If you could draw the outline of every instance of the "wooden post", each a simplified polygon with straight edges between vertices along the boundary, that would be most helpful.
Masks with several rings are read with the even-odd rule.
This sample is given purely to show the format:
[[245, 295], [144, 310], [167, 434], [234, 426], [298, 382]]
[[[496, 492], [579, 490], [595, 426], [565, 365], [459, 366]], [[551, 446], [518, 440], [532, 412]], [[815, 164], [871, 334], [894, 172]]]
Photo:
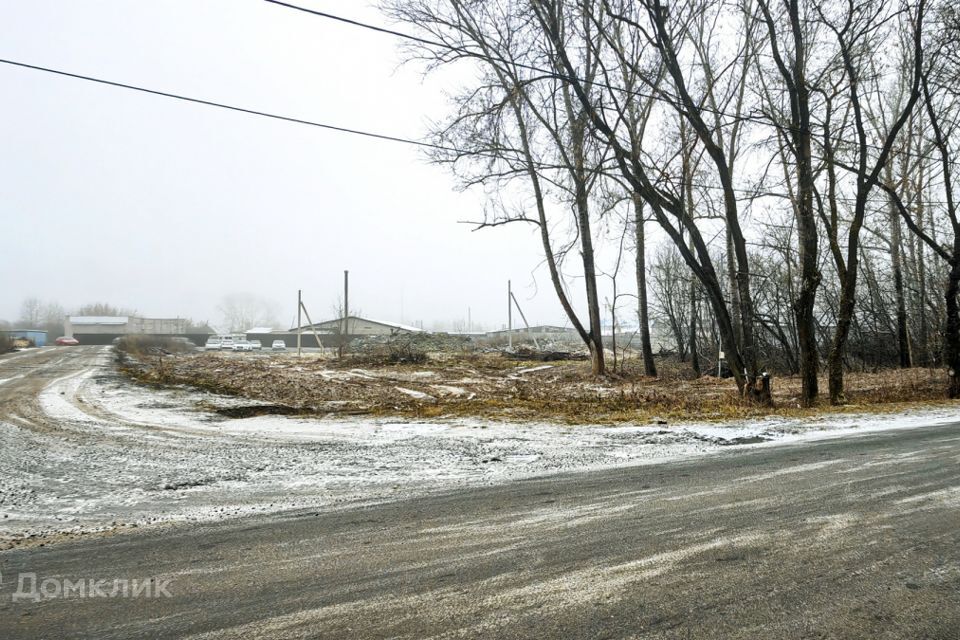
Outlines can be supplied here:
[[349, 335], [349, 271], [344, 269], [344, 289], [343, 318], [341, 324], [341, 329], [340, 342], [338, 352], [339, 357], [342, 358], [345, 352]]
[[512, 298], [513, 300], [512, 291], [512, 285], [510, 280], [508, 280], [508, 348], [512, 350], [513, 346], [512, 339]]
[[318, 348], [321, 354], [324, 354], [324, 348], [322, 342], [318, 333], [317, 334], [316, 326], [313, 322], [305, 305], [301, 303], [301, 308], [307, 320], [310, 327]]
[[515, 297], [511, 291], [510, 296], [512, 303], [516, 305], [517, 309], [526, 328], [527, 335], [532, 338], [535, 347], [539, 352], [540, 346], [536, 337], [536, 336], [530, 333], [530, 326], [523, 312], [521, 307]]

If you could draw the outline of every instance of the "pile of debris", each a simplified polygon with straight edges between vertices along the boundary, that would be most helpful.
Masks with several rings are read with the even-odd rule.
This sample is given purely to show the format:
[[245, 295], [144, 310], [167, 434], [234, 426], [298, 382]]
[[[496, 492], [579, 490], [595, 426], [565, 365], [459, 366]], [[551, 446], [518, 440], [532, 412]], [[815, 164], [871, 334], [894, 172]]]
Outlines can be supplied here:
[[507, 349], [502, 352], [503, 356], [509, 359], [516, 360], [541, 361], [546, 362], [554, 361], [571, 360], [580, 361], [589, 359], [589, 354], [583, 351], [577, 351], [559, 350], [555, 348], [551, 348], [552, 345], [544, 344], [539, 349], [523, 345], [511, 350]]
[[[350, 349], [353, 353], [365, 355], [386, 356], [393, 354], [405, 354], [438, 352], [457, 353], [472, 352], [475, 348], [472, 338], [465, 336], [458, 336], [440, 333], [416, 333], [391, 336], [372, 336], [360, 338], [351, 341]], [[409, 362], [412, 360], [397, 360], [394, 362]], [[424, 360], [413, 360], [420, 362]]]

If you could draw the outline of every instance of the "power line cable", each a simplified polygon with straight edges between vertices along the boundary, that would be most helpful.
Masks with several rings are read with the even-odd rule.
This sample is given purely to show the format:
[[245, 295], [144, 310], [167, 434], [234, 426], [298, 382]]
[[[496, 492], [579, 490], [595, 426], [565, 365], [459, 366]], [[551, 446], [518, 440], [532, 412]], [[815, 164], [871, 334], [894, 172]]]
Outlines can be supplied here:
[[144, 87], [51, 68], [0, 58], [0, 63], [105, 85], [217, 108], [288, 122], [377, 139], [431, 148], [439, 150], [457, 152], [454, 148], [392, 135], [383, 134], [329, 124], [232, 105]]
[[[313, 9], [278, 0], [264, 0], [265, 2], [356, 27], [442, 49], [484, 60], [491, 60], [522, 69], [539, 73], [547, 77], [568, 81], [574, 79], [583, 84], [587, 84], [647, 99], [669, 102], [667, 98], [653, 94], [617, 86], [595, 80], [591, 81], [515, 60], [493, 57], [488, 54], [467, 48], [413, 35], [408, 33]], [[748, 116], [730, 114], [702, 106], [703, 111], [733, 119], [761, 122], [788, 131], [788, 129], [765, 120]]]
[[[522, 158], [509, 158], [493, 151], [483, 151], [469, 152], [456, 148], [388, 134], [383, 134], [263, 111], [200, 98], [196, 98], [184, 95], [57, 69], [1, 58], [0, 63], [16, 67], [138, 92], [260, 117], [380, 140], [422, 147], [457, 154], [463, 156], [489, 157], [500, 160], [520, 162], [527, 162]], [[741, 200], [755, 200], [767, 197], [787, 197], [756, 188], [733, 188], [732, 191], [747, 195]], [[723, 186], [694, 183], [689, 186], [699, 189], [721, 191]], [[562, 166], [548, 165], [541, 163], [533, 163], [537, 169], [562, 169]], [[840, 196], [836, 199], [843, 201], [853, 201], [853, 198]], [[946, 202], [927, 200], [926, 204], [944, 204]], [[499, 151], [520, 152], [505, 147]]]
[[[602, 81], [588, 80], [530, 64], [491, 56], [485, 53], [474, 51], [466, 47], [453, 45], [388, 28], [278, 0], [264, 0], [265, 2], [378, 33], [388, 35], [484, 60], [497, 62], [542, 74], [547, 77], [568, 81], [575, 80], [579, 83], [598, 87], [632, 96], [673, 104], [676, 102], [663, 96], [613, 85]], [[733, 114], [701, 104], [699, 108], [703, 112], [727, 118], [732, 121], [741, 121], [750, 122], [773, 128], [785, 133], [790, 133], [792, 128], [777, 123], [771, 120], [749, 115]], [[908, 151], [901, 151], [904, 155], [939, 162], [938, 158]], [[867, 142], [868, 147], [879, 150], [881, 146]]]

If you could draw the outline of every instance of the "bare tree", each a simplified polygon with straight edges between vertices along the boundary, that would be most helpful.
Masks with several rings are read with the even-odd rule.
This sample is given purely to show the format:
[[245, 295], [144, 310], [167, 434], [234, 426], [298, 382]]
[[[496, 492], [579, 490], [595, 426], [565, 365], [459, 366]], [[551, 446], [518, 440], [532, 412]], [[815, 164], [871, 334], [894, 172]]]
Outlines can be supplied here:
[[[434, 157], [466, 173], [461, 175], [464, 186], [516, 183], [517, 178], [525, 180], [532, 193], [535, 212], [513, 211], [493, 200], [497, 213], [477, 226], [483, 228], [518, 222], [537, 224], [553, 288], [569, 320], [591, 352], [593, 374], [602, 375], [605, 370], [592, 224], [591, 201], [600, 175], [604, 151], [589, 134], [589, 118], [565, 82], [551, 76], [555, 61], [544, 57], [529, 32], [529, 21], [518, 3], [480, 3], [463, 0], [390, 0], [385, 5], [390, 14], [428, 32], [437, 44], [420, 44], [413, 53], [427, 61], [431, 68], [468, 58], [479, 64], [483, 74], [480, 83], [467, 89], [455, 101], [456, 115], [435, 133], [442, 149]], [[586, 296], [587, 320], [582, 323], [570, 300], [560, 267], [572, 244], [557, 250], [549, 213], [551, 193], [572, 213]], [[597, 73], [597, 60], [588, 54], [577, 65], [576, 72], [589, 79]]]
[[133, 315], [137, 312], [132, 309], [116, 306], [109, 303], [101, 302], [95, 302], [82, 305], [75, 310], [74, 315], [85, 316], [128, 316]]
[[863, 104], [863, 76], [869, 65], [870, 55], [879, 48], [880, 38], [889, 34], [883, 27], [902, 15], [889, 16], [889, 4], [877, 0], [857, 4], [848, 0], [845, 7], [835, 10], [828, 16], [821, 5], [816, 5], [820, 19], [832, 33], [837, 44], [846, 93], [853, 115], [853, 142], [846, 153], [851, 157], [845, 163], [831, 153], [828, 160], [854, 174], [855, 183], [853, 214], [846, 233], [846, 254], [840, 248], [836, 226], [830, 229], [831, 247], [840, 281], [840, 298], [836, 325], [828, 359], [830, 400], [834, 405], [844, 402], [843, 384], [845, 348], [854, 316], [860, 255], [860, 240], [870, 194], [880, 183], [880, 174], [888, 162], [897, 138], [921, 95], [921, 72], [923, 64], [923, 46], [922, 31], [926, 0], [920, 0], [910, 20], [912, 38], [911, 59], [912, 76], [909, 97], [888, 128], [877, 135], [879, 144], [873, 144], [869, 138]]
[[254, 327], [277, 326], [276, 307], [273, 303], [257, 295], [246, 293], [234, 293], [224, 297], [218, 306], [222, 325], [228, 332], [244, 332]]
[[819, 234], [814, 206], [815, 174], [813, 154], [811, 111], [811, 93], [807, 77], [808, 55], [808, 29], [801, 15], [799, 0], [785, 0], [783, 15], [775, 17], [768, 0], [757, 0], [767, 31], [769, 48], [789, 103], [788, 129], [789, 133], [788, 148], [793, 160], [793, 172], [796, 180], [794, 208], [799, 249], [800, 285], [793, 303], [797, 329], [801, 383], [801, 403], [806, 406], [813, 405], [819, 393], [818, 379], [819, 361], [815, 322], [816, 293], [821, 281], [818, 256]]
[[43, 303], [39, 298], [33, 297], [27, 297], [21, 304], [20, 312], [18, 322], [26, 328], [37, 328], [41, 325], [43, 317]]
[[[711, 127], [704, 121], [702, 105], [692, 98], [686, 86], [665, 9], [657, 2], [645, 5], [642, 17], [633, 3], [602, 1], [603, 12], [587, 2], [576, 10], [588, 10], [599, 33], [612, 33], [611, 24], [620, 22], [628, 26], [632, 36], [646, 42], [645, 50], [656, 52], [659, 65], [663, 63], [680, 97], [662, 97], [690, 123], [716, 167], [724, 195], [725, 220], [734, 238], [738, 256], [738, 287], [744, 306], [743, 317], [750, 328], [741, 348], [713, 261], [701, 230], [687, 214], [680, 195], [665, 188], [656, 177], [658, 173], [644, 154], [635, 152], [618, 134], [629, 95], [625, 96], [621, 87], [600, 91], [611, 87], [611, 75], [604, 62], [600, 62], [603, 84], [588, 82], [579, 76], [571, 58], [571, 50], [581, 51], [586, 42], [581, 38], [577, 39], [561, 26], [566, 5], [556, 0], [531, 0], [530, 5], [564, 73], [564, 78], [573, 89], [598, 133], [609, 144], [621, 173], [632, 189], [648, 203], [654, 216], [702, 285], [713, 310], [721, 337], [738, 387], [746, 397], [753, 397], [757, 369], [752, 330], [753, 320], [745, 242], [739, 227], [736, 198], [725, 151], [711, 137]], [[639, 77], [649, 77], [649, 72], [642, 69], [643, 61], [616, 58], [618, 48], [612, 47], [616, 65], [629, 65]], [[641, 19], [652, 21], [652, 30], [639, 23]], [[688, 235], [692, 250], [688, 247], [683, 231]], [[586, 46], [599, 46], [596, 41]]]
[[[919, 77], [925, 114], [930, 126], [930, 134], [941, 175], [944, 200], [942, 212], [952, 237], [949, 245], [942, 245], [923, 225], [923, 206], [918, 206], [912, 211], [905, 203], [896, 185], [888, 183], [881, 184], [910, 230], [918, 238], [949, 266], [944, 295], [945, 307], [944, 360], [948, 368], [948, 396], [952, 398], [960, 397], [960, 307], [957, 297], [960, 292], [960, 226], [954, 189], [956, 160], [953, 151], [960, 133], [957, 122], [960, 115], [960, 96], [953, 84], [960, 66], [950, 50], [956, 46], [955, 36], [960, 35], [960, 23], [956, 22], [956, 15], [950, 7], [940, 14], [941, 35], [930, 42], [932, 50], [929, 62], [919, 68]], [[924, 200], [921, 189], [920, 204]]]

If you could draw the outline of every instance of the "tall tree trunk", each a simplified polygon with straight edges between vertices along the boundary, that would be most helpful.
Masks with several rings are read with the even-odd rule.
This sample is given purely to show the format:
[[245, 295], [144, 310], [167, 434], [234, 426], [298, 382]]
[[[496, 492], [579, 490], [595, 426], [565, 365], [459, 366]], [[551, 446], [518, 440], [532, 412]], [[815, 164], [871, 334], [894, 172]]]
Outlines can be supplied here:
[[[581, 246], [581, 259], [583, 264], [585, 285], [588, 310], [590, 342], [588, 346], [591, 354], [592, 373], [599, 376], [605, 374], [605, 364], [600, 309], [590, 217], [589, 203], [586, 185], [587, 177], [582, 162], [583, 158], [582, 153], [575, 152], [578, 162], [578, 172], [582, 178], [577, 180], [575, 199]], [[573, 144], [582, 148], [583, 136], [576, 136]]]
[[[692, 369], [697, 376], [701, 376], [701, 369], [699, 357], [699, 349], [697, 331], [697, 284], [695, 278], [691, 278], [689, 289], [689, 329], [688, 340]], [[687, 214], [690, 219], [694, 219], [691, 158], [692, 145], [685, 145], [682, 163], [682, 167], [684, 186], [684, 197], [683, 206], [687, 209]], [[735, 308], [733, 316], [734, 320], [734, 331], [738, 334], [736, 322], [738, 310]], [[691, 252], [695, 249], [691, 238], [689, 247]], [[681, 134], [684, 138], [684, 128], [681, 123]]]
[[693, 371], [698, 377], [702, 374], [699, 356], [698, 321], [697, 281], [691, 277], [690, 290], [690, 308], [689, 345], [691, 357], [691, 366]]
[[797, 198], [795, 212], [798, 235], [800, 271], [800, 287], [792, 303], [797, 330], [801, 384], [801, 404], [811, 407], [819, 393], [818, 379], [819, 357], [816, 338], [815, 305], [816, 293], [821, 281], [818, 263], [818, 236], [813, 200], [815, 186], [812, 153], [812, 138], [809, 104], [809, 88], [806, 81], [806, 44], [807, 30], [801, 20], [798, 0], [788, 0], [787, 5], [792, 45], [793, 59], [788, 61], [784, 59], [778, 42], [776, 24], [765, 0], [758, 1], [768, 29], [772, 53], [790, 98], [792, 152], [795, 160], [797, 181]]
[[[951, 267], [949, 275], [945, 298], [946, 308], [946, 320], [944, 350], [944, 358], [948, 368], [948, 398], [955, 399], [960, 397], [960, 307], [958, 303], [957, 296], [960, 289], [960, 262], [955, 258], [954, 263]], [[959, 245], [955, 249], [955, 256], [957, 255], [956, 251], [960, 249]]]
[[[818, 238], [813, 201], [814, 183], [808, 91], [802, 67], [798, 66], [794, 77], [797, 88], [797, 106], [799, 126], [795, 129], [794, 140], [797, 151], [798, 201], [796, 209], [800, 268], [800, 287], [793, 304], [797, 332], [801, 381], [801, 405], [812, 407], [819, 393], [818, 377], [819, 369], [819, 356], [816, 337], [815, 305], [816, 293], [821, 281], [818, 260]], [[794, 29], [795, 34], [800, 32], [799, 20], [796, 16], [796, 2], [791, 2], [791, 15], [795, 22]], [[796, 35], [796, 41], [802, 43], [802, 36]]]
[[641, 347], [645, 376], [656, 377], [657, 373], [652, 351], [649, 321], [646, 274], [644, 211], [643, 201], [639, 194], [634, 194], [636, 249], [636, 273], [638, 308], [638, 318], [641, 342]]
[[[907, 316], [902, 263], [902, 238], [899, 214], [896, 203], [888, 196], [888, 216], [890, 228], [890, 255], [895, 294], [898, 356], [900, 368], [908, 368], [912, 366], [907, 321]], [[889, 163], [886, 170], [887, 184], [893, 186], [893, 176]]]
[[589, 216], [589, 208], [585, 189], [578, 189], [577, 200], [577, 209], [578, 225], [580, 229], [583, 268], [588, 308], [590, 342], [588, 346], [591, 354], [592, 371], [593, 375], [605, 375], [605, 364], [598, 290]]
[[[918, 300], [917, 309], [919, 320], [919, 332], [920, 352], [922, 360], [921, 365], [925, 367], [930, 366], [932, 360], [930, 350], [930, 344], [926, 305], [927, 299], [926, 266], [925, 262], [924, 243], [914, 235], [915, 250], [917, 257], [916, 263], [917, 279], [917, 296]], [[923, 186], [923, 175], [921, 170], [919, 186], [917, 190], [916, 223], [920, 230], [924, 230], [924, 223], [923, 219], [925, 190]]]
[[831, 404], [837, 405], [845, 403], [844, 388], [844, 357], [846, 344], [853, 318], [855, 283], [852, 288], [846, 284], [842, 283], [838, 313], [837, 322], [828, 358], [828, 385]]
[[733, 330], [737, 341], [738, 349], [743, 350], [743, 345], [742, 316], [743, 316], [739, 288], [737, 282], [737, 268], [735, 260], [735, 253], [732, 235], [728, 228], [725, 233], [726, 245], [726, 271], [731, 309], [731, 319], [733, 326]]
[[792, 305], [796, 324], [801, 382], [801, 405], [813, 406], [819, 393], [818, 377], [819, 369], [819, 354], [817, 346], [815, 311], [816, 293], [821, 281], [818, 263], [818, 237], [813, 206], [813, 194], [814, 188], [811, 151], [811, 138], [809, 128], [809, 113], [805, 118], [807, 125], [804, 131], [796, 136], [799, 150], [798, 175], [798, 199], [796, 211], [799, 249], [800, 275], [800, 286]]

